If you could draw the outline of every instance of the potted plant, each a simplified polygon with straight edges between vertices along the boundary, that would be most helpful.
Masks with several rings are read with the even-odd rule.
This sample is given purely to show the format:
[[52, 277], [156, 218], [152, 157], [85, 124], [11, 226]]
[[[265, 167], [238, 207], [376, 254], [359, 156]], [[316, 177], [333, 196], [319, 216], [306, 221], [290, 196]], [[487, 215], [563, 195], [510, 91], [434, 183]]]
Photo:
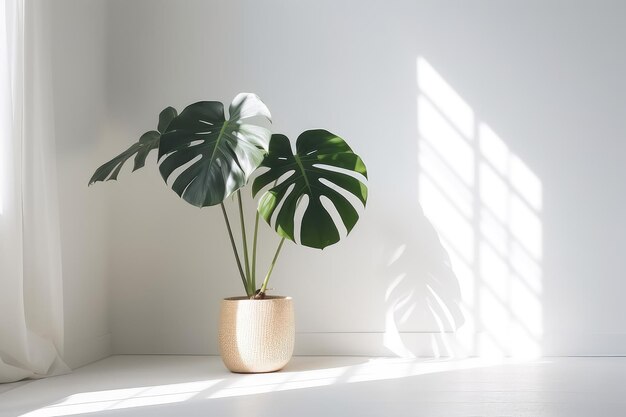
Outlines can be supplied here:
[[[339, 241], [340, 233], [331, 215], [324, 206], [323, 200], [331, 202], [349, 234], [359, 218], [358, 211], [345, 195], [352, 194], [365, 206], [367, 198], [367, 172], [364, 164], [343, 139], [325, 130], [307, 130], [298, 136], [294, 154], [288, 137], [270, 132], [271, 115], [264, 103], [255, 94], [241, 93], [235, 97], [229, 108], [229, 119], [225, 117], [223, 103], [215, 101], [202, 101], [189, 105], [179, 114], [171, 106], [160, 112], [157, 129], [145, 133], [125, 151], [97, 169], [90, 180], [89, 185], [98, 181], [115, 180], [126, 161], [134, 157], [134, 171], [144, 166], [148, 153], [158, 149], [158, 168], [164, 180], [183, 200], [197, 207], [220, 206], [246, 296], [226, 298], [221, 303], [219, 341], [222, 358], [228, 369], [234, 372], [269, 372], [281, 369], [292, 357], [295, 333], [292, 298], [267, 295], [267, 285], [285, 240], [296, 242], [296, 227], [299, 227], [299, 245], [322, 249]], [[269, 268], [258, 288], [256, 278], [256, 255], [259, 220], [260, 216], [278, 233], [280, 240]], [[245, 225], [241, 191], [248, 183], [252, 179], [252, 197], [259, 197], [251, 246]], [[241, 240], [237, 246], [225, 204], [229, 196], [234, 196], [239, 213]], [[297, 209], [302, 221], [297, 224]]]

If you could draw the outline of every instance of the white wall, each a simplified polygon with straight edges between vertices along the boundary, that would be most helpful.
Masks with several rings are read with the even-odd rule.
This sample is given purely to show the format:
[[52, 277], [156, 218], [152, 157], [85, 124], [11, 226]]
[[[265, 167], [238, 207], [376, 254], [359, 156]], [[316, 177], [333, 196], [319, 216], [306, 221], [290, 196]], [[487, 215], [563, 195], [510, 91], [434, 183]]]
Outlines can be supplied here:
[[52, 25], [52, 40], [53, 86], [61, 229], [64, 290], [65, 342], [65, 358], [70, 367], [76, 367], [110, 355], [111, 350], [109, 308], [109, 261], [107, 197], [109, 191], [87, 189], [87, 183], [94, 168], [108, 150], [101, 139], [106, 120], [105, 58], [106, 4], [100, 1], [58, 0], [49, 8]]
[[[307, 128], [323, 127], [343, 136], [364, 159], [370, 172], [370, 200], [364, 217], [347, 240], [322, 252], [287, 245], [270, 286], [296, 299], [298, 353], [407, 354], [526, 354], [626, 354], [624, 259], [619, 250], [625, 245], [623, 137], [626, 132], [625, 101], [624, 4], [617, 2], [446, 2], [340, 2], [118, 1], [108, 1], [107, 56], [105, 68], [77, 57], [66, 66], [84, 75], [77, 79], [96, 101], [107, 96], [106, 131], [97, 160], [103, 163], [156, 124], [156, 114], [168, 104], [179, 108], [203, 98], [229, 102], [240, 91], [256, 92], [272, 110], [275, 130], [293, 138]], [[117, 353], [216, 353], [216, 327], [219, 298], [242, 292], [219, 209], [193, 209], [164, 186], [153, 161], [137, 173], [124, 172], [119, 183], [99, 184], [88, 192], [66, 174], [65, 194], [76, 193], [78, 201], [64, 221], [95, 215], [91, 208], [106, 200], [111, 222], [89, 228], [107, 227], [110, 264], [90, 264], [91, 271], [110, 274], [113, 350]], [[96, 32], [100, 14], [86, 6], [74, 11], [92, 23], [72, 23]], [[85, 106], [83, 87], [68, 91], [75, 108]], [[77, 128], [76, 143], [67, 147], [68, 158], [88, 143]], [[89, 85], [106, 71], [106, 92]], [[261, 259], [268, 259], [276, 242], [264, 243]], [[87, 51], [86, 45], [67, 31], [68, 42]], [[77, 165], [95, 167], [94, 161], [73, 155]], [[93, 65], [91, 73], [73, 66]], [[80, 253], [88, 248], [67, 246]]]

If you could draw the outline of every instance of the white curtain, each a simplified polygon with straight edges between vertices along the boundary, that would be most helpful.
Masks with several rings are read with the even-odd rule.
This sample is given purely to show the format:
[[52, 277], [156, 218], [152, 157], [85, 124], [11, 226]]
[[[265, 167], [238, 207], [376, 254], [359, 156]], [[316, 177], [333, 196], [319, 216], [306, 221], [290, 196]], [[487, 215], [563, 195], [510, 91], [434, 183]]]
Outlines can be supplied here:
[[49, 7], [44, 0], [0, 0], [0, 119], [0, 382], [9, 382], [27, 378], [36, 378], [64, 373], [69, 370], [62, 360], [63, 333], [62, 284], [59, 221], [58, 212], [51, 82], [50, 41], [44, 7]]

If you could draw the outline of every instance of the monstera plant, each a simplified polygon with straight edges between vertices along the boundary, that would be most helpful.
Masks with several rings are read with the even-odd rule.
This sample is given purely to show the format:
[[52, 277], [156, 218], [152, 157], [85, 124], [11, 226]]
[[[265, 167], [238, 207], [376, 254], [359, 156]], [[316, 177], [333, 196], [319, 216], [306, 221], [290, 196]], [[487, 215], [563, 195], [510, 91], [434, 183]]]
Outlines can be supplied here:
[[[255, 284], [257, 235], [259, 215], [278, 232], [281, 238], [276, 254], [276, 259], [286, 238], [295, 242], [296, 209], [306, 196], [307, 204], [302, 217], [299, 236], [301, 245], [321, 249], [338, 242], [340, 238], [339, 229], [321, 200], [325, 196], [334, 206], [349, 234], [359, 218], [359, 212], [338, 188], [353, 194], [365, 206], [367, 198], [366, 167], [361, 159], [341, 137], [320, 129], [304, 131], [297, 139], [295, 154], [288, 138], [281, 134], [272, 134], [267, 125], [271, 124], [271, 116], [267, 107], [256, 95], [242, 93], [236, 96], [229, 108], [229, 118], [226, 120], [223, 103], [215, 101], [202, 101], [189, 105], [179, 114], [171, 106], [160, 112], [157, 130], [148, 131], [125, 151], [97, 169], [89, 181], [90, 185], [98, 181], [116, 180], [125, 162], [134, 156], [134, 171], [144, 166], [148, 154], [153, 150], [158, 150], [158, 168], [163, 178], [177, 194], [190, 204], [199, 207], [220, 205], [223, 213], [237, 264], [247, 296], [260, 298], [264, 296], [274, 259], [260, 289]], [[241, 195], [241, 190], [260, 166], [268, 169], [255, 178], [252, 185], [253, 197], [266, 189], [259, 200], [252, 243], [252, 257], [249, 254]], [[234, 237], [225, 205], [227, 198], [236, 193], [241, 223], [243, 264]]]
[[[97, 169], [89, 181], [90, 185], [98, 181], [116, 180], [125, 162], [134, 157], [133, 171], [143, 167], [149, 152], [158, 149], [158, 168], [167, 185], [188, 203], [198, 207], [220, 205], [238, 269], [248, 299], [254, 300], [265, 299], [269, 278], [286, 239], [305, 246], [321, 249], [340, 241], [339, 227], [324, 204], [324, 199], [333, 206], [348, 233], [352, 230], [359, 218], [359, 212], [350, 200], [359, 201], [364, 208], [367, 200], [367, 170], [362, 160], [341, 137], [321, 129], [304, 131], [297, 139], [294, 153], [289, 139], [281, 134], [272, 134], [270, 130], [271, 115], [264, 103], [255, 94], [241, 93], [234, 98], [226, 117], [223, 104], [216, 101], [202, 101], [189, 105], [179, 114], [171, 106], [160, 112], [157, 129], [145, 133], [125, 151]], [[280, 241], [260, 289], [256, 284], [256, 263], [259, 217], [263, 218], [280, 235]], [[259, 197], [251, 246], [246, 230], [242, 200], [242, 190], [252, 179], [252, 196]], [[237, 246], [226, 206], [230, 196], [235, 196], [239, 213], [241, 240]], [[351, 193], [356, 199], [345, 197]], [[227, 364], [231, 370], [238, 368]]]

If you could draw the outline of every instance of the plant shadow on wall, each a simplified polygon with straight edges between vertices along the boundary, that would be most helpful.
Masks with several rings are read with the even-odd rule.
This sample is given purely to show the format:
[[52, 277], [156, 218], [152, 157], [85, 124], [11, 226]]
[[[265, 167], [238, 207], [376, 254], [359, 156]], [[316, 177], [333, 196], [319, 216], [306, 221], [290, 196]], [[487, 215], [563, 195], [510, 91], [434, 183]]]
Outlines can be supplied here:
[[[406, 356], [424, 354], [423, 339], [409, 339], [422, 333], [401, 330], [411, 319], [431, 315], [437, 328], [427, 333], [431, 339], [430, 351], [424, 353], [438, 356], [464, 356], [468, 355], [530, 357], [541, 354], [542, 324], [541, 294], [542, 290], [542, 183], [535, 174], [475, 112], [425, 58], [417, 57], [418, 198], [427, 224], [420, 230], [436, 229], [423, 235], [416, 257], [406, 245], [399, 245], [387, 254], [387, 275], [389, 280], [385, 296], [386, 310], [384, 345], [395, 354]], [[408, 279], [403, 263], [421, 261], [418, 279]], [[414, 350], [421, 345], [421, 351]]]
[[[384, 347], [395, 355], [402, 357], [429, 356], [451, 356], [454, 350], [450, 343], [450, 335], [462, 326], [465, 320], [460, 307], [461, 297], [459, 283], [450, 262], [450, 258], [446, 250], [442, 245], [435, 229], [421, 211], [416, 217], [418, 222], [414, 247], [405, 243], [393, 246], [384, 254], [386, 285], [384, 296], [385, 302], [385, 329], [383, 340]], [[431, 323], [419, 323], [420, 328], [428, 327], [429, 331], [413, 332], [406, 327], [415, 323], [419, 318], [431, 318], [436, 327], [430, 329]], [[411, 241], [405, 231], [397, 229], [393, 233], [395, 238], [402, 242]], [[417, 278], [412, 280], [406, 270], [413, 270]]]

